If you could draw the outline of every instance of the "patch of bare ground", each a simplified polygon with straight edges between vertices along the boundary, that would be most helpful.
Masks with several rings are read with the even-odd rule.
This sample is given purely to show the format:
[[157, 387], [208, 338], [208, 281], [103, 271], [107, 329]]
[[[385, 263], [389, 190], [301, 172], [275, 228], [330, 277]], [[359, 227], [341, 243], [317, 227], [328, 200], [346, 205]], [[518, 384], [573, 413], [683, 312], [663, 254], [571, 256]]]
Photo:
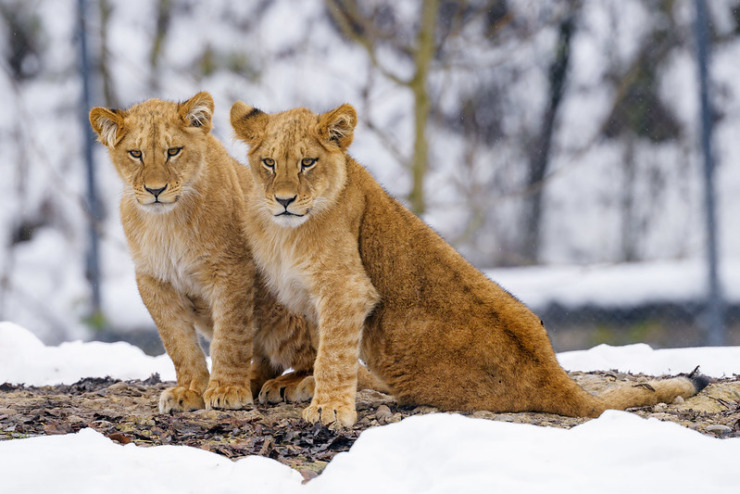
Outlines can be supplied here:
[[[360, 392], [357, 397], [358, 421], [354, 428], [336, 431], [319, 425], [309, 425], [301, 419], [302, 404], [256, 405], [249, 409], [236, 411], [204, 410], [172, 415], [160, 414], [157, 409], [158, 396], [170, 383], [162, 383], [156, 375], [146, 380], [123, 381], [107, 378], [88, 378], [71, 385], [37, 387], [6, 384], [0, 385], [0, 441], [34, 436], [71, 433], [89, 426], [121, 444], [134, 443], [141, 446], [176, 444], [202, 448], [234, 459], [250, 455], [260, 455], [275, 459], [299, 471], [307, 478], [315, 477], [338, 452], [347, 451], [364, 429], [400, 421], [407, 416], [438, 412], [434, 407], [401, 407], [388, 395], [368, 390]], [[740, 437], [740, 375], [729, 378], [717, 379], [698, 395], [686, 400], [631, 410], [642, 417], [674, 422], [707, 435], [723, 438]], [[463, 414], [477, 418], [552, 427], [570, 428], [589, 420], [541, 413], [495, 413], [480, 411]], [[587, 373], [575, 372], [570, 375], [589, 391], [596, 392], [616, 382], [639, 383], [648, 380], [649, 376], [610, 372]]]

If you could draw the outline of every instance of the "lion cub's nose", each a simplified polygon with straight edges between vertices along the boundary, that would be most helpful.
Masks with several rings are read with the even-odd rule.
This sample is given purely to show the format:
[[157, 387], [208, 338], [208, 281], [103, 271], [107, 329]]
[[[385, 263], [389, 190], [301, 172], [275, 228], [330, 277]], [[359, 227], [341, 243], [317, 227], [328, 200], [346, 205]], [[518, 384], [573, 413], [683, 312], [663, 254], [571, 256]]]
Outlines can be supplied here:
[[276, 201], [282, 205], [285, 209], [293, 202], [296, 200], [297, 196], [295, 196], [288, 198], [280, 198], [276, 196], [275, 197]]
[[163, 187], [154, 189], [155, 188], [144, 187], [146, 191], [153, 195], [156, 198], [167, 188], [167, 184]]

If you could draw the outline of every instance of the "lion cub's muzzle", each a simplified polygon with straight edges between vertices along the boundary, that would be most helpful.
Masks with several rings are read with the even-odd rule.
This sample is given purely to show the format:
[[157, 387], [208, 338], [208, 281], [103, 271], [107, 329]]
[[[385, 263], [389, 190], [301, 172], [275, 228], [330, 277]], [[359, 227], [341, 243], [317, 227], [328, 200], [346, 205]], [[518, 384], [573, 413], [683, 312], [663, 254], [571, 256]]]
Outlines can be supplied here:
[[140, 204], [147, 206], [158, 204], [167, 205], [175, 203], [178, 199], [178, 195], [173, 193], [166, 183], [163, 187], [150, 187], [146, 186], [143, 187], [147, 194], [138, 194], [137, 198]]
[[296, 209], [297, 194], [289, 197], [281, 197], [275, 194], [274, 199], [282, 208], [273, 209], [273, 219], [278, 225], [293, 227], [300, 225], [306, 220], [308, 211], [302, 212], [298, 212]]

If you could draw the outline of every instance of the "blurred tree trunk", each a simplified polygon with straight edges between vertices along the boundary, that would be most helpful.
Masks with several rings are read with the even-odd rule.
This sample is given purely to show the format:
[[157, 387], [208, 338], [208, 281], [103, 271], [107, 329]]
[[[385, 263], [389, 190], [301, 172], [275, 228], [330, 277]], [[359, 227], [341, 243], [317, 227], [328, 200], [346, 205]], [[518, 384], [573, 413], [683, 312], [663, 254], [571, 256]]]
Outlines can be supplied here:
[[624, 165], [623, 184], [620, 191], [621, 221], [621, 251], [620, 255], [623, 262], [634, 262], [638, 260], [638, 242], [641, 235], [635, 204], [636, 199], [635, 194], [635, 188], [637, 180], [637, 170], [635, 140], [634, 136], [628, 136], [624, 139], [625, 143], [623, 165]]
[[0, 20], [7, 26], [7, 30], [0, 31], [5, 38], [2, 56], [7, 64], [8, 71], [14, 81], [21, 81], [35, 77], [40, 73], [42, 66], [39, 62], [41, 47], [39, 43], [43, 29], [38, 14], [34, 13], [34, 7], [29, 3], [18, 2], [12, 3], [0, 2]]
[[558, 38], [556, 44], [555, 57], [549, 71], [549, 99], [544, 114], [540, 133], [531, 152], [527, 182], [527, 189], [532, 193], [525, 207], [525, 228], [521, 254], [524, 262], [533, 264], [538, 262], [540, 257], [541, 239], [542, 207], [545, 176], [549, 165], [552, 140], [555, 128], [554, 124], [561, 104], [566, 82], [570, 59], [571, 38], [575, 29], [576, 6], [572, 5], [571, 10], [560, 23]]
[[435, 32], [439, 4], [438, 0], [424, 0], [422, 11], [422, 23], [418, 34], [415, 55], [416, 74], [408, 84], [414, 95], [414, 125], [415, 133], [414, 152], [411, 165], [413, 182], [409, 198], [410, 205], [413, 212], [418, 215], [424, 214], [426, 208], [424, 185], [428, 167], [428, 145], [426, 137], [426, 131], [430, 110], [430, 103], [427, 82], [430, 66], [434, 56], [435, 46]]
[[171, 21], [171, 0], [159, 0], [157, 3], [157, 11], [156, 28], [153, 39], [152, 48], [150, 55], [150, 65], [151, 69], [150, 76], [150, 85], [155, 91], [160, 89], [159, 72], [160, 60], [163, 50]]
[[108, 45], [108, 35], [111, 16], [113, 9], [109, 0], [100, 0], [99, 5], [100, 25], [100, 29], [99, 33], [100, 37], [99, 70], [102, 81], [103, 91], [104, 105], [110, 108], [119, 106], [115, 95], [115, 91], [109, 67], [109, 61], [110, 55]]
[[424, 184], [428, 168], [428, 144], [426, 134], [431, 105], [427, 83], [431, 65], [434, 59], [436, 44], [435, 36], [439, 10], [439, 0], [424, 0], [421, 11], [421, 23], [416, 38], [416, 47], [394, 46], [398, 51], [412, 55], [415, 72], [411, 79], [400, 78], [381, 65], [375, 54], [376, 49], [383, 39], [373, 27], [373, 16], [361, 13], [356, 0], [326, 0], [327, 10], [344, 35], [364, 48], [367, 52], [372, 64], [384, 75], [399, 85], [409, 89], [413, 92], [414, 106], [414, 139], [413, 154], [407, 164], [411, 170], [412, 178], [412, 187], [408, 197], [411, 209], [417, 215], [423, 214], [427, 208], [424, 193]]

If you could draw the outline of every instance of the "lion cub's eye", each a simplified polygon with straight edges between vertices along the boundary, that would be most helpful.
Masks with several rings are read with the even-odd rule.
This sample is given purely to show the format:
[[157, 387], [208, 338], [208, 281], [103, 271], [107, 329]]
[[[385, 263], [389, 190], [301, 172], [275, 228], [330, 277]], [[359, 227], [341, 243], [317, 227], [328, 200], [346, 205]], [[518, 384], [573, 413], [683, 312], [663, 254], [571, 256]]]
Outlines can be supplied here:
[[274, 170], [275, 165], [275, 161], [272, 159], [268, 158], [264, 158], [263, 160], [262, 158], [262, 164], [267, 168], [271, 170]]
[[132, 158], [139, 160], [142, 158], [142, 152], [139, 150], [129, 150], [128, 153]]
[[315, 165], [315, 164], [318, 160], [318, 158], [303, 158], [301, 161], [301, 170], [305, 170], [310, 168]]
[[182, 147], [172, 147], [174, 148], [169, 148], [167, 151], [167, 156], [169, 157], [173, 157], [178, 155], [182, 149]]

